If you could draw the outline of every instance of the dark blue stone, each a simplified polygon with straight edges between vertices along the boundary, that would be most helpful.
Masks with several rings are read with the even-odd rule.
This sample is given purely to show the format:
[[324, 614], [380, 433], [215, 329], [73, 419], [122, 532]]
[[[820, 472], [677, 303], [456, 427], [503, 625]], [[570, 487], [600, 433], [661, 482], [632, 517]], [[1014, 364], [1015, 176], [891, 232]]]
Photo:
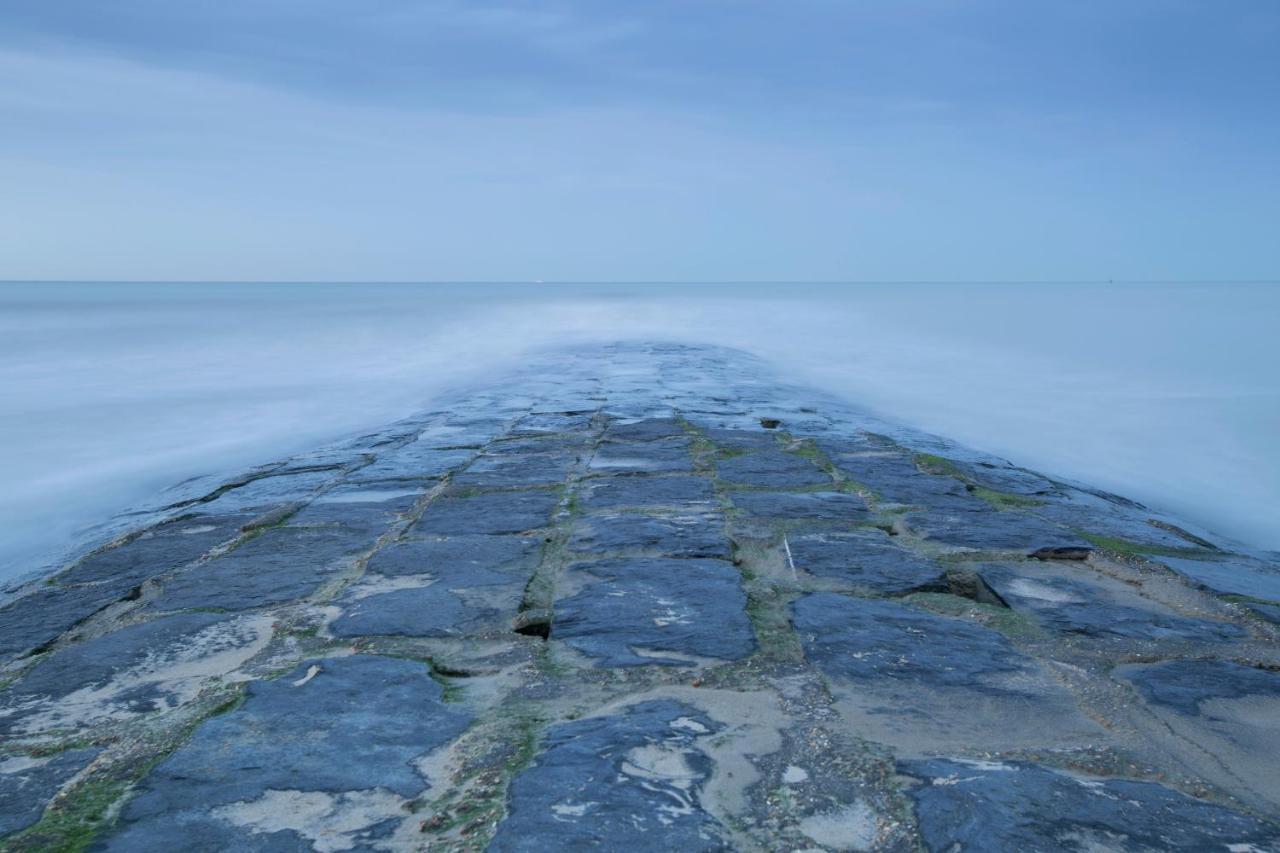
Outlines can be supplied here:
[[1071, 850], [1163, 851], [1252, 850], [1273, 849], [1280, 839], [1276, 826], [1218, 805], [1200, 801], [1157, 784], [1115, 779], [1078, 778], [1027, 763], [999, 763], [940, 759], [898, 762], [899, 771], [922, 781], [911, 792], [925, 846], [931, 851], [1048, 851]]
[[[357, 656], [304, 663], [291, 673], [271, 681], [252, 682], [242, 707], [203, 722], [187, 743], [155, 767], [138, 785], [138, 795], [125, 806], [118, 825], [102, 846], [111, 851], [167, 851], [196, 849], [209, 838], [216, 849], [311, 849], [289, 830], [262, 837], [228, 825], [212, 813], [218, 806], [255, 801], [269, 791], [351, 792], [384, 789], [406, 798], [420, 794], [427, 785], [414, 766], [414, 761], [457, 737], [471, 721], [466, 711], [442, 703], [442, 690], [424, 664], [401, 659]], [[319, 665], [319, 673], [307, 680], [310, 663]]]
[[707, 559], [638, 558], [605, 560], [574, 566], [571, 571], [587, 583], [580, 592], [556, 602], [550, 638], [566, 641], [577, 650], [609, 667], [651, 664], [681, 665], [679, 657], [637, 655], [634, 648], [737, 661], [754, 651], [754, 636], [745, 610], [746, 602], [738, 571], [729, 562]]
[[677, 476], [621, 476], [594, 478], [584, 481], [581, 485], [582, 502], [590, 509], [606, 509], [624, 507], [664, 507], [687, 508], [692, 504], [716, 505], [716, 499], [713, 485], [708, 477]]
[[1202, 661], [1179, 660], [1147, 665], [1131, 665], [1119, 668], [1116, 673], [1131, 682], [1148, 702], [1173, 709], [1185, 715], [1194, 716], [1201, 713], [1200, 703], [1214, 699], [1239, 699], [1251, 696], [1280, 697], [1280, 673], [1225, 661], [1206, 660]]
[[[488, 849], [493, 853], [540, 853], [547, 850], [714, 851], [730, 849], [716, 822], [701, 806], [701, 789], [711, 775], [712, 763], [697, 747], [697, 740], [723, 728], [697, 709], [668, 699], [638, 703], [618, 713], [560, 724], [551, 728], [533, 765], [514, 778], [508, 797], [508, 813]], [[654, 757], [666, 758], [660, 766], [654, 766]]]
[[101, 751], [95, 748], [70, 749], [47, 758], [37, 759], [21, 769], [4, 770], [4, 761], [0, 759], [0, 836], [14, 833], [38, 822], [50, 801], [68, 781], [87, 766]]
[[1041, 624], [1056, 631], [1097, 637], [1107, 636], [1150, 641], [1176, 640], [1218, 642], [1242, 638], [1248, 633], [1239, 626], [1222, 621], [1196, 619], [1118, 604], [1110, 600], [1102, 589], [1079, 581], [1044, 575], [1031, 577], [1006, 568], [987, 566], [980, 571], [984, 581], [1014, 610], [1034, 614]]
[[783, 519], [804, 519], [853, 522], [865, 521], [868, 516], [866, 503], [856, 495], [840, 492], [805, 492], [799, 493], [777, 492], [734, 492], [731, 499], [735, 507], [753, 516]]
[[1000, 633], [961, 620], [935, 615], [893, 601], [861, 599], [832, 593], [818, 593], [802, 596], [793, 603], [793, 624], [800, 637], [807, 658], [831, 676], [858, 681], [885, 679], [914, 682], [941, 687], [981, 688], [979, 677], [1018, 672], [1025, 668], [1029, 660], [1015, 650]]
[[672, 557], [702, 557], [729, 558], [731, 549], [730, 544], [724, 533], [724, 518], [719, 512], [707, 514], [657, 517], [634, 514], [602, 515], [588, 516], [577, 523], [569, 545], [572, 550], [583, 552], [643, 552]]
[[860, 530], [851, 532], [830, 532], [803, 534], [789, 537], [788, 544], [794, 565], [799, 569], [818, 576], [838, 578], [868, 589], [890, 595], [925, 589], [945, 590], [945, 569], [941, 564], [915, 554], [895, 544], [889, 535], [879, 530]]
[[559, 501], [559, 496], [550, 491], [530, 490], [526, 491], [485, 493], [470, 496], [460, 495], [446, 495], [433, 501], [411, 529], [412, 535], [507, 534], [542, 528], [548, 524]]

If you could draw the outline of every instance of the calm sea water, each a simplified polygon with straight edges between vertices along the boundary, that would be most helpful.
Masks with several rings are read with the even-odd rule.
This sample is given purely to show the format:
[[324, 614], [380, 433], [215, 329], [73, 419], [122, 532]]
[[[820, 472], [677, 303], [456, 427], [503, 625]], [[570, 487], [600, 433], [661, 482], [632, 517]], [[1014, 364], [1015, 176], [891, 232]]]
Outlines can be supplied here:
[[896, 419], [1001, 454], [1020, 464], [1114, 490], [1256, 547], [1280, 550], [1280, 287], [1264, 285], [903, 284], [883, 285], [374, 285], [76, 284], [0, 283], [0, 582], [40, 570], [86, 536], [95, 523], [184, 478], [270, 460], [418, 410], [444, 388], [479, 379], [535, 348], [555, 343], [625, 338], [675, 339], [737, 346], [771, 359], [787, 373]]

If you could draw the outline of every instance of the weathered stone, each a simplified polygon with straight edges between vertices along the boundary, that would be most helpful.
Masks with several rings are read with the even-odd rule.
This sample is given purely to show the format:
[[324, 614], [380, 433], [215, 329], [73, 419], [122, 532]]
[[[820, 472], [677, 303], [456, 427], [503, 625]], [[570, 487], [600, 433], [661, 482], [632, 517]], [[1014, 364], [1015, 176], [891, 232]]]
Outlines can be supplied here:
[[548, 486], [562, 484], [578, 460], [576, 456], [541, 453], [506, 453], [493, 455], [481, 455], [465, 470], [454, 476], [453, 483], [462, 486], [517, 487], [530, 486]]
[[869, 517], [865, 502], [856, 495], [840, 492], [823, 491], [798, 493], [778, 492], [737, 492], [732, 495], [732, 501], [735, 507], [751, 515], [760, 517], [784, 519], [804, 519], [852, 522], [863, 522]]
[[474, 495], [447, 495], [432, 502], [411, 529], [412, 535], [502, 534], [519, 533], [544, 527], [548, 524], [559, 499], [554, 492], [540, 490], [486, 493]]
[[164, 582], [163, 591], [149, 605], [156, 610], [176, 610], [196, 608], [243, 610], [300, 599], [312, 593], [333, 574], [349, 567], [357, 555], [373, 547], [376, 535], [335, 527], [279, 527], [268, 529], [229, 552]]
[[679, 421], [671, 418], [648, 418], [634, 421], [611, 421], [606, 430], [604, 438], [606, 442], [623, 442], [646, 441], [679, 437], [684, 437], [686, 433]]
[[413, 481], [437, 479], [465, 465], [474, 455], [474, 451], [463, 449], [441, 449], [428, 442], [420, 441], [380, 454], [372, 463], [357, 470], [348, 478], [348, 482], [359, 483], [406, 480]]
[[588, 465], [592, 473], [613, 473], [624, 474], [647, 473], [693, 473], [692, 458], [688, 440], [682, 439], [632, 443], [602, 443]]
[[337, 828], [324, 842], [330, 850], [354, 847], [406, 818], [403, 801], [419, 794], [427, 787], [413, 762], [458, 736], [471, 721], [467, 712], [442, 703], [442, 690], [423, 663], [399, 659], [358, 656], [308, 662], [276, 680], [251, 682], [243, 706], [205, 721], [184, 745], [154, 768], [138, 785], [139, 794], [124, 808], [118, 826], [102, 846], [111, 851], [171, 851], [201, 844], [203, 849], [310, 849], [325, 824], [314, 824], [299, 806], [309, 806], [318, 794], [336, 810], [349, 809], [350, 820], [333, 822]]
[[923, 589], [946, 589], [945, 570], [939, 563], [919, 556], [895, 544], [887, 534], [879, 530], [860, 530], [851, 532], [827, 532], [803, 534], [789, 537], [788, 546], [792, 561], [797, 568], [814, 575], [837, 578], [877, 592], [893, 595]]
[[1154, 783], [1072, 776], [1027, 763], [934, 759], [899, 762], [900, 771], [921, 781], [911, 792], [925, 845], [931, 851], [976, 850], [1024, 851], [1075, 850], [1153, 851], [1158, 850], [1267, 850], [1280, 845], [1280, 830], [1253, 817], [1192, 798]]
[[1116, 603], [1101, 587], [1043, 573], [1031, 576], [1002, 567], [986, 566], [981, 571], [982, 579], [1013, 609], [1033, 614], [1041, 624], [1056, 631], [1096, 637], [1112, 637], [1153, 641], [1172, 640], [1222, 642], [1244, 637], [1248, 633], [1238, 625], [1220, 621], [1188, 618], [1157, 610], [1154, 604], [1142, 608]]
[[20, 754], [0, 758], [0, 836], [11, 834], [37, 823], [43, 814], [48, 803], [66, 783], [87, 766], [101, 751], [95, 748], [70, 749], [48, 757], [32, 758]]
[[254, 519], [253, 513], [209, 516], [194, 515], [163, 523], [147, 530], [119, 545], [93, 552], [56, 579], [61, 584], [108, 581], [133, 586], [145, 579], [183, 566], [201, 557], [218, 545], [231, 541], [239, 535], [241, 526]]
[[585, 431], [590, 428], [593, 415], [591, 411], [571, 412], [535, 413], [522, 418], [512, 429], [510, 435], [515, 436], [548, 434]]
[[723, 728], [696, 708], [670, 700], [655, 700], [632, 705], [619, 713], [569, 722], [551, 728], [533, 765], [514, 779], [508, 799], [509, 812], [488, 849], [494, 853], [516, 853], [520, 851], [607, 849], [642, 851], [706, 851], [730, 849], [716, 821], [702, 808], [701, 789], [711, 775], [711, 762], [698, 748], [698, 740]]
[[763, 488], [797, 488], [830, 484], [831, 477], [805, 458], [786, 453], [776, 447], [716, 461], [717, 474], [721, 480], [733, 485]]
[[609, 509], [625, 507], [640, 507], [645, 508], [668, 507], [687, 509], [696, 504], [715, 505], [716, 501], [713, 485], [709, 479], [705, 477], [678, 476], [645, 476], [594, 478], [583, 482], [581, 486], [582, 503], [589, 509]]
[[1131, 665], [1119, 668], [1116, 673], [1132, 683], [1148, 702], [1167, 707], [1187, 716], [1201, 714], [1203, 702], [1218, 699], [1234, 700], [1251, 696], [1280, 697], [1280, 673], [1225, 661], [1201, 660], [1179, 660], [1147, 665]]
[[1280, 603], [1280, 571], [1259, 561], [1228, 557], [1218, 561], [1168, 557], [1160, 557], [1159, 561], [1176, 572], [1207, 588], [1219, 593], [1242, 596]]
[[89, 723], [117, 719], [168, 709], [191, 699], [206, 679], [234, 669], [263, 647], [270, 634], [270, 621], [261, 617], [241, 617], [207, 613], [173, 615], [130, 626], [67, 647], [42, 660], [0, 697], [0, 733], [25, 733], [54, 728], [79, 728]]
[[569, 545], [575, 551], [600, 553], [619, 552], [646, 552], [669, 557], [702, 557], [729, 558], [731, 549], [730, 544], [723, 531], [724, 517], [718, 513], [655, 517], [629, 513], [590, 516], [578, 522]]
[[378, 550], [369, 560], [368, 571], [388, 576], [428, 574], [446, 578], [458, 570], [488, 569], [493, 571], [524, 573], [536, 568], [540, 557], [542, 541], [538, 538], [476, 534], [423, 540], [410, 540], [391, 543]]
[[952, 477], [928, 474], [919, 470], [910, 456], [881, 452], [840, 452], [840, 444], [819, 440], [819, 447], [827, 451], [837, 466], [855, 482], [874, 491], [882, 502], [919, 506], [952, 512], [982, 511], [986, 508], [985, 504], [969, 495], [963, 483]]
[[891, 601], [859, 599], [833, 593], [816, 593], [803, 596], [793, 603], [793, 621], [808, 659], [832, 676], [857, 681], [888, 679], [925, 684], [931, 686], [986, 690], [1006, 690], [997, 680], [999, 676], [1017, 673], [1028, 667], [1029, 660], [1017, 652], [999, 632], [956, 619], [935, 615]]
[[288, 519], [292, 526], [319, 525], [340, 525], [369, 532], [381, 533], [410, 513], [425, 493], [425, 489], [396, 483], [346, 485], [329, 491], [317, 498]]
[[439, 564], [430, 574], [385, 576], [371, 573], [351, 588], [339, 603], [343, 612], [329, 627], [336, 636], [385, 635], [428, 637], [444, 637], [504, 629], [515, 615], [524, 588], [532, 574], [532, 565], [517, 569], [510, 566], [501, 571], [461, 562]]
[[905, 523], [908, 529], [916, 535], [948, 545], [983, 550], [1015, 550], [1029, 552], [1043, 548], [1082, 547], [1089, 544], [1073, 533], [1028, 513], [1013, 511], [985, 511], [981, 512], [944, 513], [924, 512], [910, 513], [905, 516]]
[[307, 500], [322, 488], [337, 481], [342, 475], [342, 469], [336, 468], [329, 470], [278, 474], [274, 472], [254, 478], [245, 483], [228, 488], [193, 504], [192, 510], [208, 515], [241, 513], [250, 510], [260, 510], [265, 507]]
[[607, 667], [652, 664], [679, 665], [695, 658], [741, 659], [754, 649], [753, 633], [745, 611], [746, 601], [737, 570], [730, 563], [709, 559], [684, 560], [654, 558], [605, 560], [574, 566], [572, 572], [587, 583], [580, 592], [556, 602], [551, 637], [566, 642]]
[[18, 599], [0, 609], [0, 658], [11, 657], [43, 647], [85, 619], [128, 594], [128, 590], [122, 590], [113, 584], [94, 586], [64, 587], [45, 587]]

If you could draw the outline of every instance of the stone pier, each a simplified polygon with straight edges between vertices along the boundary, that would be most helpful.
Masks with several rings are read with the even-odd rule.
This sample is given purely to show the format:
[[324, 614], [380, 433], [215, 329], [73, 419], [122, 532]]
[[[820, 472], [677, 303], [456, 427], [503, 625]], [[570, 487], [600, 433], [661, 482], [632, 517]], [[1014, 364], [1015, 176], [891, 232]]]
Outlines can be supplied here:
[[1055, 479], [902, 427], [790, 382], [744, 352], [683, 345], [619, 344], [551, 352], [484, 386], [459, 392], [386, 429], [229, 477], [181, 486], [163, 506], [136, 515], [116, 539], [17, 591], [0, 611], [0, 849], [143, 851], [615, 850], [1280, 851], [1280, 569], [1268, 555], [1253, 554], [1119, 496]]

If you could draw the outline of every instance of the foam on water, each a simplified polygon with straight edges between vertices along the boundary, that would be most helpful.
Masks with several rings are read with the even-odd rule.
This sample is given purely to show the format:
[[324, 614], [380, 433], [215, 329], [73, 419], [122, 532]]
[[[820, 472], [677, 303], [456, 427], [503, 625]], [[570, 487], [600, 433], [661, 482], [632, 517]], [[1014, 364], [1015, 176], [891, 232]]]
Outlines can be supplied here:
[[631, 337], [733, 345], [771, 359], [793, 378], [840, 394], [884, 415], [1008, 457], [1019, 464], [1111, 489], [1258, 547], [1280, 549], [1280, 334], [1280, 287], [1261, 285], [518, 285], [457, 286], [36, 284], [0, 284], [0, 578], [27, 576], [88, 535], [93, 524], [183, 479], [266, 461], [414, 412], [444, 389], [479, 380], [535, 347]]

